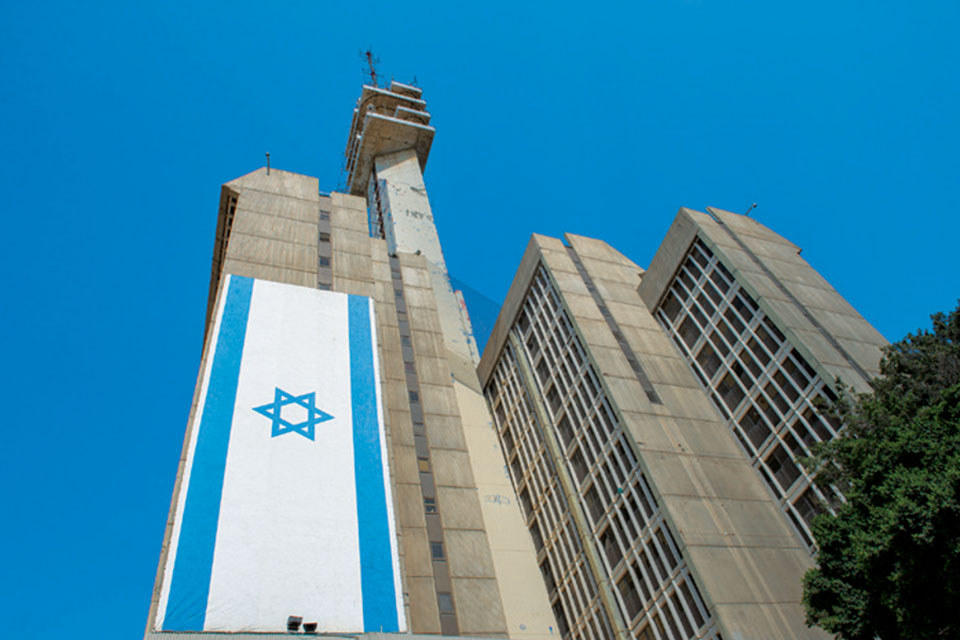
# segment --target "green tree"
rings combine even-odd
[[[954,312],[933,314],[933,331],[921,330],[886,348],[881,364],[881,376],[872,382],[872,393],[853,396],[848,389],[830,411],[845,424],[842,436],[821,446],[811,464],[819,474],[819,481],[836,485],[847,499],[813,521],[813,532],[819,550],[815,566],[805,575],[803,599],[809,624],[818,626],[846,640],[960,638],[960,303]]]

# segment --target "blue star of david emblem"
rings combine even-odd
[[[292,432],[296,432],[312,441],[315,439],[315,426],[322,422],[333,419],[332,415],[316,408],[315,403],[315,392],[295,396],[282,390],[278,386],[275,390],[275,397],[273,402],[258,407],[254,407],[253,410],[272,420],[271,438]],[[282,418],[282,408],[286,405],[297,405],[307,410],[306,420],[295,424]]]

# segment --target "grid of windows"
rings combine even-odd
[[[609,624],[558,481],[555,463],[563,464],[569,474],[590,527],[590,542],[598,550],[630,637],[647,640],[675,640],[695,638],[720,638],[636,459],[631,446],[549,278],[542,266],[537,272],[512,330],[525,352],[518,355],[509,343],[502,353],[486,391],[499,432],[503,449],[538,552],[545,579],[563,635],[572,638],[608,637]],[[554,463],[546,448],[516,361],[521,356],[528,363],[564,458]]]
[[[811,446],[834,437],[839,426],[835,419],[820,413],[818,399],[831,402],[836,396],[805,359],[705,244],[697,238],[657,310],[657,318],[670,335],[749,456],[752,463],[776,496],[782,508],[808,545],[812,547],[809,524],[827,498],[838,499],[837,495],[825,496],[798,460],[809,455]]]

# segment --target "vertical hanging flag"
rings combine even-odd
[[[371,299],[230,275],[225,280],[214,319],[196,411],[187,432],[188,446],[176,500],[176,509],[154,628],[167,631],[285,631],[289,614],[318,623],[318,632],[405,631],[395,528],[382,415],[373,306]]]

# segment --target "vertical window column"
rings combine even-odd
[[[318,249],[317,288],[325,290],[331,290],[333,285],[332,266],[332,248],[331,235],[332,231],[330,219],[330,210],[322,207],[318,210]]]
[[[385,181],[377,180],[376,171],[372,170],[369,180],[367,198],[368,204],[368,224],[370,237],[385,239],[384,208],[385,201],[383,195],[383,191],[385,187]]]
[[[390,265],[405,374],[421,491],[441,627],[441,633],[448,636],[459,635],[459,630],[444,542],[442,523],[430,457],[430,453],[425,426],[425,419],[420,397],[420,390],[412,342],[412,335],[404,296],[401,266],[398,257],[390,256]]]

